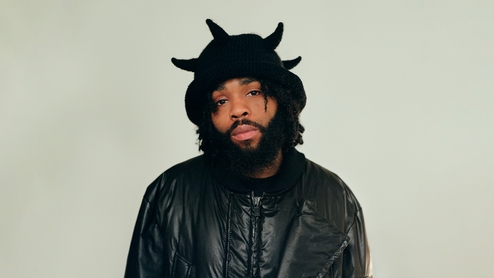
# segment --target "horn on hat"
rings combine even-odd
[[[197,58],[189,59],[180,59],[172,58],[171,60],[174,65],[179,68],[187,71],[194,72],[196,71],[197,65]]]
[[[214,38],[214,40],[221,44],[222,44],[226,43],[229,39],[230,37],[228,33],[222,28],[211,20],[212,19],[207,19],[206,22]]]
[[[264,43],[267,48],[273,50],[278,46],[281,41],[283,32],[283,23],[279,22],[277,27],[275,31],[270,35],[268,37],[264,38]]]
[[[298,65],[301,60],[301,56],[298,56],[297,58],[290,60],[286,60],[282,61],[283,65],[283,67],[287,69],[291,69]]]

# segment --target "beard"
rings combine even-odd
[[[229,129],[226,133],[221,133],[213,127],[212,136],[213,147],[218,151],[217,162],[225,161],[228,166],[231,173],[238,174],[245,176],[254,176],[260,173],[265,169],[274,165],[283,146],[285,139],[284,131],[285,121],[282,113],[278,110],[266,127],[260,124],[246,119],[236,121]],[[236,127],[243,124],[250,125],[258,128],[261,133],[261,137],[257,146],[253,146],[251,141],[247,140],[241,143],[241,146],[234,143],[231,139],[231,133]]]

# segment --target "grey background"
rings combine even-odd
[[[0,277],[122,277],[131,235],[141,199],[147,185],[163,171],[174,164],[197,155],[195,128],[186,118],[182,97],[193,74],[173,68],[170,57],[194,58],[211,39],[204,19],[211,18],[232,34],[255,32],[263,36],[271,34],[279,21],[285,22],[285,34],[278,51],[283,60],[301,55],[304,59],[293,71],[303,79],[309,102],[301,117],[306,129],[304,146],[298,148],[308,157],[338,174],[349,184],[364,208],[376,277],[490,277],[494,271],[493,175],[494,161],[493,97],[494,79],[494,1],[171,1],[24,1],[0,0]]]

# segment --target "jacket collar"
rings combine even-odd
[[[301,176],[306,164],[305,155],[293,148],[292,148],[283,154],[283,160],[274,182],[273,189],[267,192],[274,194],[282,192],[293,186]],[[214,178],[221,184],[232,191],[240,193],[248,193],[251,191],[247,187],[243,186],[243,181],[246,177],[232,173],[228,170],[229,168],[225,160],[221,160],[212,167],[211,171]]]

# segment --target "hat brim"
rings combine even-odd
[[[216,86],[230,79],[242,77],[252,77],[262,79],[267,79],[275,82],[289,89],[292,96],[300,105],[300,109],[304,108],[306,101],[306,97],[302,82],[298,76],[279,65],[266,62],[236,62],[228,64],[214,67],[198,76],[197,75],[188,87],[185,98],[186,111],[188,117],[194,124],[199,125],[201,121],[201,115],[208,100],[208,94],[212,93]]]

